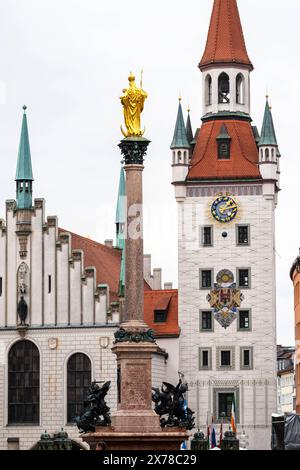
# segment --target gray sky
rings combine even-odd
[[[122,111],[119,100],[130,70],[138,74],[144,68],[144,88],[149,94],[143,119],[147,129],[146,135],[152,142],[148,155],[144,175],[145,218],[145,251],[153,254],[153,267],[163,267],[164,280],[177,282],[177,239],[176,206],[172,187],[169,148],[173,133],[180,89],[185,109],[190,103],[193,128],[199,127],[201,115],[201,75],[197,67],[204,49],[213,0],[151,0],[112,1],[90,0],[0,0],[0,184],[1,218],[5,215],[4,201],[15,196],[14,180],[23,104],[27,104],[34,177],[34,197],[45,197],[47,215],[58,215],[60,226],[101,241],[114,236],[114,221],[120,163],[120,154],[117,145],[121,137]],[[300,1],[295,0],[238,0],[249,55],[255,67],[252,77],[252,119],[261,128],[267,88],[270,95],[276,129],[281,152],[282,188],[277,214],[278,342],[294,344],[293,293],[289,270],[300,246],[299,225],[299,173],[300,169],[299,132],[300,87],[299,36]]]

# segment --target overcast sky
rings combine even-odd
[[[15,172],[23,104],[27,104],[34,177],[34,197],[45,197],[47,215],[58,215],[60,226],[99,241],[114,237],[114,222],[120,164],[118,143],[121,138],[122,111],[119,100],[130,70],[138,74],[144,69],[144,88],[149,94],[143,119],[147,129],[146,135],[152,142],[148,155],[144,175],[145,222],[145,251],[153,254],[153,267],[162,267],[164,281],[172,281],[177,285],[177,240],[176,207],[171,179],[170,156],[169,148],[173,133],[180,89],[185,110],[190,103],[193,128],[199,127],[201,115],[201,74],[197,67],[204,49],[213,0],[130,0],[0,0],[0,187],[1,217],[5,216],[5,200],[15,197]],[[277,214],[278,343],[294,344],[293,290],[288,272],[300,246],[299,214],[299,181],[300,165],[299,134],[300,86],[299,37],[300,1],[296,0],[238,0],[249,55],[255,67],[252,77],[252,119],[261,128],[267,88],[270,95],[276,129],[281,152],[282,187]]]

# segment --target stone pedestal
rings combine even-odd
[[[181,443],[188,438],[185,430],[179,429],[175,429],[158,432],[146,433],[139,432],[123,433],[118,432],[111,428],[106,428],[105,432],[102,428],[98,428],[95,433],[85,434],[84,439],[89,445],[91,450],[95,450],[118,451],[122,450],[131,451],[176,451],[180,450]]]
[[[152,410],[152,356],[157,350],[157,345],[154,343],[129,343],[118,343],[111,349],[117,356],[117,362],[120,372],[120,382],[119,386],[120,394],[120,399],[117,412],[112,415],[112,426],[119,432],[160,432],[160,427],[159,416]]]

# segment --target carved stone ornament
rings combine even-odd
[[[18,273],[18,292],[22,295],[28,293],[29,281],[29,269],[26,263],[22,262],[19,268]]]
[[[228,270],[221,270],[217,276],[217,282],[214,286],[214,288],[207,297],[207,301],[209,302],[214,314],[215,318],[223,328],[227,329],[237,317],[238,310],[244,298],[243,294],[236,287],[233,274]]]
[[[129,138],[123,139],[119,145],[122,154],[124,158],[126,165],[133,164],[143,165],[144,160],[147,150],[150,141],[146,139],[141,137],[135,138]]]
[[[49,349],[52,350],[58,349],[57,348],[58,344],[58,339],[56,338],[50,338],[48,341]]]
[[[125,329],[121,328],[114,334],[115,338],[115,343],[123,343],[127,342],[136,343],[140,343],[144,342],[151,343],[155,343],[154,331],[150,329],[146,331],[137,331],[139,332],[133,331],[126,331]]]
[[[23,259],[27,257],[27,245],[28,239],[27,235],[21,235],[23,236],[19,236],[19,247],[20,245],[19,254],[21,259]]]

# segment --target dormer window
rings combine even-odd
[[[154,322],[157,323],[165,323],[167,319],[167,311],[165,310],[155,310],[154,313]]]
[[[217,137],[218,153],[218,159],[222,160],[226,160],[230,159],[230,155],[231,139],[230,135],[229,135],[226,127],[223,123],[219,136]]]

